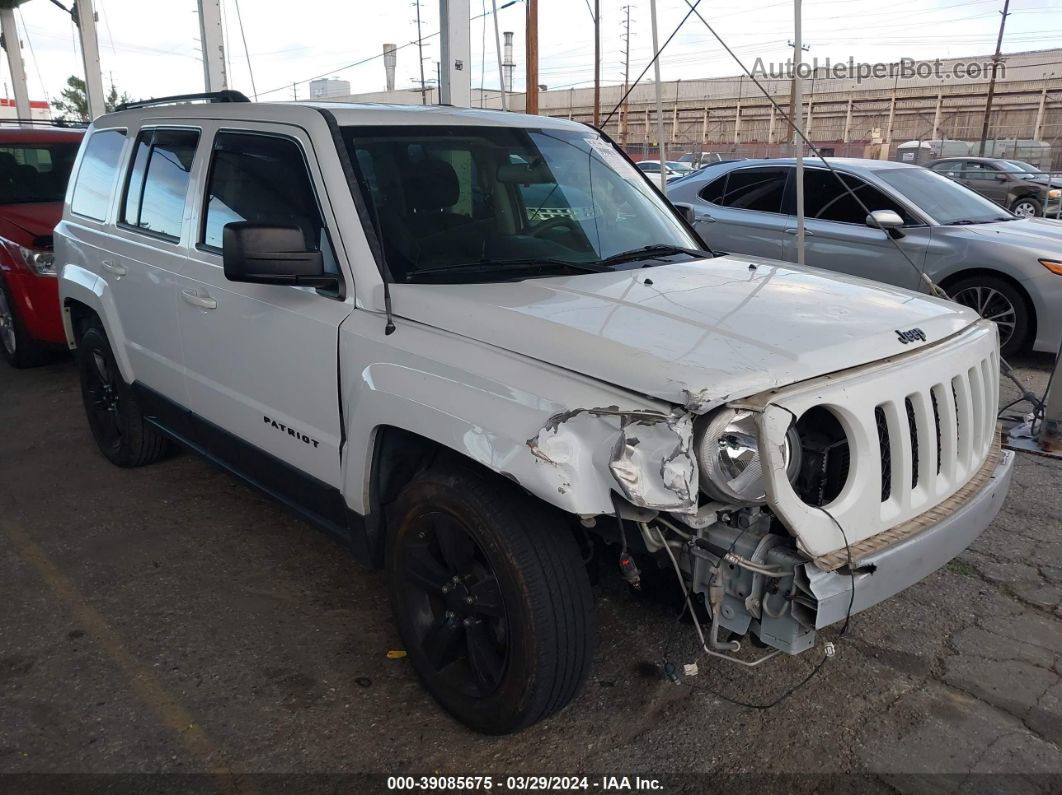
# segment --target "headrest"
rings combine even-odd
[[[416,165],[405,178],[404,185],[407,201],[411,207],[420,210],[437,210],[450,207],[457,203],[460,195],[460,187],[456,173],[450,164],[439,160],[429,159],[424,162]]]

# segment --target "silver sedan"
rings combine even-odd
[[[815,160],[805,161],[805,261],[808,265],[919,290],[922,270],[959,302],[998,322],[1004,355],[1027,348],[1056,352],[1062,340],[1062,223],[1044,218],[1021,218],[949,179],[919,166],[886,161],[836,158],[828,160],[841,179]],[[668,185],[668,198],[688,214],[704,241],[715,250],[796,262],[795,165],[792,159],[750,160],[712,165]]]

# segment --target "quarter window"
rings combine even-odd
[[[906,209],[873,186],[851,175],[840,175],[851,192],[845,189],[836,175],[823,169],[808,169],[804,173],[805,217],[829,221],[858,224],[865,224],[868,211],[883,210],[894,210],[908,224],[917,223]]]
[[[717,205],[722,203],[722,198],[725,192],[726,184],[728,175],[724,174],[710,183],[700,191],[699,196],[706,201]]]
[[[707,201],[720,205],[732,208],[774,213],[780,212],[786,184],[787,174],[786,168],[769,167],[765,168],[745,168],[732,171],[711,183],[701,191],[700,196]]]
[[[144,130],[138,137],[135,152],[127,186],[121,219],[122,223],[176,242],[180,237],[191,168],[200,134],[195,130]]]
[[[109,129],[95,132],[85,145],[85,150],[75,183],[71,201],[71,210],[76,214],[100,221],[105,220],[110,206],[118,164],[126,135],[124,130]]]
[[[224,227],[229,223],[245,221],[260,224],[296,227],[302,231],[307,248],[324,252],[325,270],[338,271],[301,149],[294,141],[280,137],[248,133],[220,132],[216,137],[207,189],[205,215],[200,244],[219,251],[222,247]]]

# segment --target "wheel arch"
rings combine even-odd
[[[967,268],[948,275],[941,283],[941,287],[950,294],[952,286],[959,282],[971,277],[982,276],[997,279],[1006,283],[1015,289],[1024,302],[1028,312],[1029,322],[1029,329],[1024,344],[1036,339],[1037,329],[1037,317],[1036,306],[1030,294],[1020,281],[1005,272],[991,268]]]
[[[106,282],[87,269],[73,265],[66,265],[61,271],[59,288],[63,321],[68,347],[72,350],[76,349],[78,337],[85,330],[75,325],[75,316],[82,322],[87,318],[94,317],[107,336],[120,371],[125,381],[132,384],[135,380],[135,374],[124,344],[125,337],[119,321],[112,294]]]
[[[76,348],[79,341],[87,329],[94,325],[102,325],[102,321],[96,311],[90,306],[79,300],[72,298],[66,298],[63,303],[64,315],[64,322],[69,346],[72,350]]]
[[[479,461],[436,440],[406,429],[392,425],[383,425],[374,429],[367,482],[369,511],[365,518],[364,527],[352,534],[352,543],[356,557],[376,569],[382,566],[390,512],[393,505],[407,485],[423,472],[432,467],[459,467],[473,472],[504,487],[515,487],[541,505],[542,509],[560,514],[564,511],[523,487],[515,477],[497,472]]]

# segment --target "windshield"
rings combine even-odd
[[[1003,220],[1011,220],[1015,217],[998,205],[936,172],[922,168],[897,168],[875,171],[876,176],[897,191],[908,201],[920,209],[936,222],[942,224],[958,224],[981,223]]]
[[[69,175],[80,144],[74,142],[46,144],[15,144],[7,143],[0,145],[0,204],[15,204],[39,202],[63,202]]]
[[[465,270],[461,281],[496,281],[490,266],[541,261],[576,266],[601,265],[617,255],[648,246],[701,248],[667,204],[613,146],[589,129],[579,131],[475,126],[344,127],[343,136],[351,153],[363,197],[375,215],[388,267],[395,281],[415,281],[418,273]],[[573,272],[589,272],[589,267],[572,267]]]

